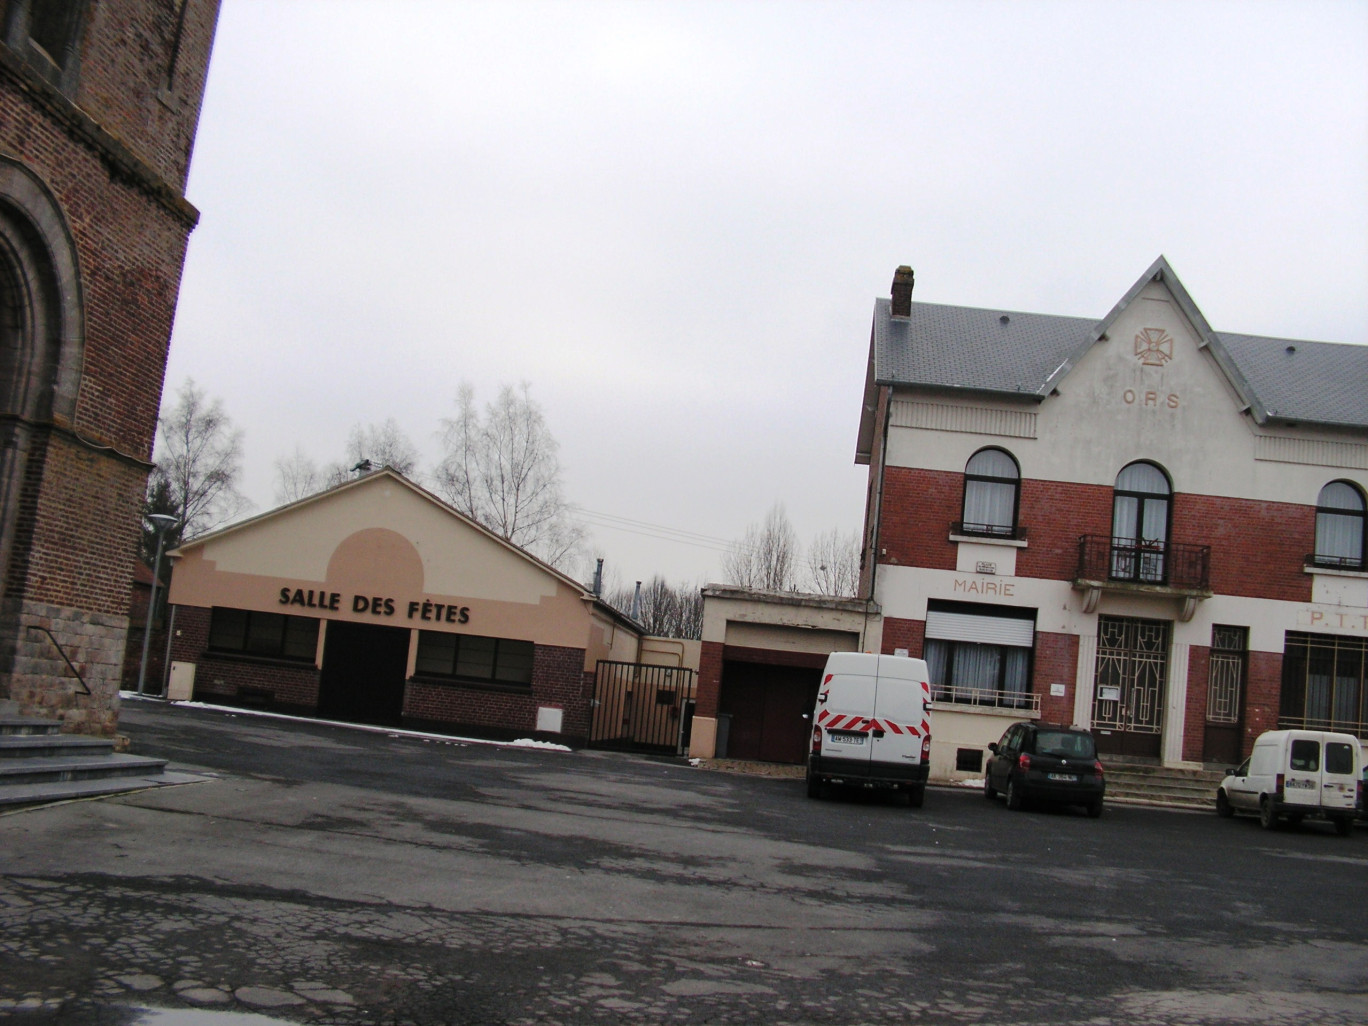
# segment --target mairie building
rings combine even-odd
[[[987,744],[1014,720],[1032,718],[1091,728],[1102,752],[1178,766],[1239,761],[1259,732],[1278,727],[1330,728],[1368,738],[1368,347],[1216,331],[1162,256],[1104,314],[1072,317],[914,302],[912,270],[897,269],[889,298],[876,299],[855,462],[869,466],[861,594],[881,615],[869,618],[863,649],[924,657],[930,666],[935,698],[933,778],[978,776]]]

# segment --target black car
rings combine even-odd
[[[1094,739],[1089,731],[1064,726],[1021,721],[1008,728],[999,742],[988,744],[991,755],[985,772],[984,795],[990,800],[1004,792],[1008,809],[1020,809],[1024,802],[1033,800],[1083,806],[1092,818],[1102,813],[1105,786],[1103,766],[1097,757]]]

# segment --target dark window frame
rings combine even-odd
[[[1347,636],[1287,630],[1284,641],[1279,726],[1350,733],[1368,740],[1368,639]]]
[[[317,666],[319,619],[280,613],[214,606],[211,610],[210,622],[205,651],[208,655],[287,662],[294,665]],[[229,614],[243,617],[240,644],[222,644],[227,625],[222,622]],[[273,620],[280,621],[279,645],[265,646],[254,643],[253,639],[261,639],[266,633],[265,625]],[[289,651],[293,628],[295,641],[305,640],[297,654]],[[305,647],[309,648],[307,656],[301,651]],[[311,644],[306,643],[311,635]],[[253,630],[254,619],[257,629]]]
[[[1127,463],[1117,474],[1116,483],[1132,467],[1146,466],[1157,472],[1163,480],[1167,490],[1163,493],[1114,486],[1110,532],[1112,552],[1110,577],[1150,584],[1162,584],[1168,581],[1168,560],[1172,538],[1173,499],[1175,494],[1172,479],[1164,468],[1152,460],[1142,459]],[[1143,533],[1147,508],[1162,501],[1164,505],[1164,535],[1162,539],[1145,539]],[[1136,506],[1129,525],[1133,530],[1133,536],[1117,535],[1117,499],[1135,499]]]
[[[1313,554],[1311,560],[1313,565],[1321,568],[1342,569],[1351,571],[1368,569],[1368,498],[1356,482],[1343,479],[1328,482],[1321,490],[1317,499]],[[1323,532],[1323,519],[1332,517],[1358,521],[1358,535],[1359,553],[1357,558],[1332,555],[1324,551],[1323,542],[1328,540]],[[1343,485],[1357,498],[1359,505],[1357,511],[1349,508],[1322,505],[1326,491],[1335,485]]]
[[[1019,521],[1021,490],[1021,475],[1019,462],[1011,452],[999,446],[987,446],[976,451],[965,464],[961,503],[961,520],[957,526],[960,533],[976,536],[1015,539],[1019,537],[1020,531]],[[1013,493],[1011,519],[1009,524],[990,524],[968,521],[968,509],[971,487],[976,484],[985,486],[998,485],[1012,485]],[[992,452],[1005,456],[1015,470],[1015,476],[1010,478],[994,475],[971,472],[970,467],[983,454]]]
[[[11,0],[3,29],[6,44],[23,56],[27,65],[65,95],[74,96],[77,88],[81,45],[90,4],[88,0]],[[50,36],[44,40],[45,29],[58,32],[62,38]]]
[[[503,638],[420,629],[416,653],[413,679],[423,682],[504,689],[525,692],[531,690],[535,673],[535,643],[521,639]],[[493,641],[494,649],[488,676],[458,672],[462,642]],[[449,671],[437,670],[423,664],[431,654],[424,651],[426,640],[453,641]],[[518,646],[518,650],[526,653],[526,680],[500,675],[502,654],[508,651],[508,659],[512,660],[510,646]]]

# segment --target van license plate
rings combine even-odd
[[[864,745],[866,735],[859,733],[838,733],[832,732],[828,734],[830,739],[833,743],[841,744]]]
[[[1047,779],[1053,781],[1076,782],[1078,778],[1072,774],[1056,773],[1047,773]]]

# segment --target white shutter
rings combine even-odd
[[[992,616],[940,611],[927,611],[925,638],[930,639],[971,642],[1028,648],[1033,647],[1034,633],[1034,624],[1032,620],[1003,616]]]

